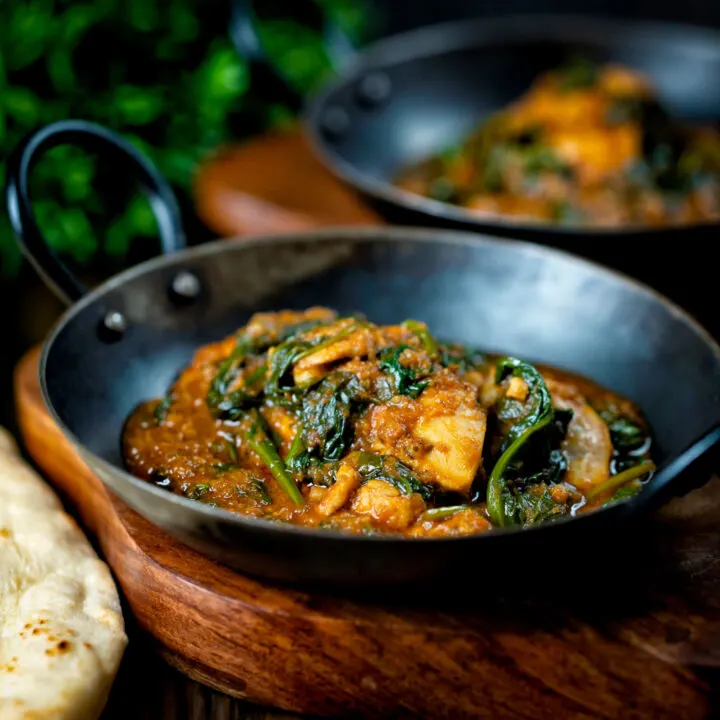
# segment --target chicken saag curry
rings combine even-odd
[[[235,335],[200,349],[163,398],[141,404],[128,419],[123,435],[123,452],[129,472],[158,486],[201,502],[253,517],[361,534],[388,533],[415,538],[475,534],[501,527],[534,525],[617,501],[639,491],[652,472],[649,430],[635,405],[581,378],[510,357],[490,357],[468,348],[438,341],[423,323],[409,320],[399,325],[378,326],[359,316],[340,316],[325,307],[255,315]]]
[[[413,193],[456,205],[478,214],[511,216],[521,219],[581,227],[668,226],[720,221],[720,133],[712,127],[687,127],[674,118],[660,102],[650,82],[639,73],[619,65],[598,65],[586,60],[577,60],[540,76],[523,97],[486,119],[470,136],[444,152],[402,172],[396,185]]]

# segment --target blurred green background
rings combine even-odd
[[[249,66],[237,53],[229,35],[231,0],[0,0],[0,180],[5,184],[5,160],[22,136],[45,123],[68,118],[90,119],[118,131],[148,154],[172,183],[179,200],[189,241],[196,244],[214,237],[195,216],[191,196],[192,177],[199,160],[223,144],[295,122],[294,110],[259,66]],[[111,163],[77,148],[62,145],[44,154],[31,173],[30,190],[37,219],[48,241],[75,273],[91,285],[159,251],[154,221],[149,204],[129,179],[115,172]],[[331,18],[353,41],[364,42],[369,25],[360,0],[254,0],[261,17],[259,28],[265,48],[276,66],[281,68],[300,94],[307,95],[332,69],[322,41],[322,24]],[[4,208],[0,215],[0,303],[4,309],[0,350],[0,424],[17,431],[12,394],[12,371],[23,352],[43,339],[64,308],[19,253]]]
[[[22,136],[40,124],[71,117],[96,121],[124,134],[155,161],[176,189],[194,240],[204,233],[194,218],[188,193],[197,160],[223,143],[293,121],[293,111],[254,80],[247,64],[237,55],[228,33],[230,0],[176,0],[164,3],[153,0],[30,0],[3,0],[0,7],[0,153],[3,159]],[[144,198],[122,191],[110,167],[77,148],[61,146],[48,153],[33,171],[31,187],[38,220],[52,246],[80,268],[95,265],[98,274],[106,274],[123,266],[133,243],[154,237],[154,219]],[[274,61],[288,73],[299,92],[308,93],[330,68],[319,29],[303,22],[297,0],[274,1],[272,17],[259,24],[263,40]],[[316,0],[318,16],[334,19],[352,37],[359,39],[366,24],[361,4],[354,0]],[[18,276],[21,260],[4,213],[0,220],[0,265],[5,283]],[[4,183],[4,161],[0,171]]]

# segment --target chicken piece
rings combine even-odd
[[[427,389],[419,398],[422,413],[414,435],[430,445],[430,451],[416,463],[425,471],[435,476],[436,482],[446,490],[463,493],[468,493],[482,460],[482,450],[486,431],[487,415],[476,401],[476,389],[471,385],[454,380],[453,383],[440,383]]]
[[[410,532],[410,536],[421,537],[430,537],[468,535],[480,533],[490,529],[490,523],[476,511],[468,509],[457,513],[444,521],[438,522],[430,520],[417,523]]]
[[[622,171],[641,156],[641,136],[639,128],[634,125],[624,124],[614,127],[601,127],[583,128],[569,127],[551,130],[545,135],[547,146],[554,150],[558,157],[574,169],[581,185],[591,185],[599,182]]]
[[[372,407],[358,425],[363,447],[376,454],[393,455],[416,471],[427,482],[432,482],[449,491],[467,493],[481,464],[487,417],[486,411],[477,403],[477,388],[449,374],[438,374],[432,384],[415,400],[402,396],[387,404]]]
[[[516,400],[521,403],[524,403],[527,398],[529,390],[528,386],[524,379],[520,377],[514,376],[509,380],[506,392],[506,397],[510,399]]]
[[[366,356],[374,347],[372,334],[370,330],[365,328],[361,328],[351,333],[299,360],[293,367],[293,377],[295,384],[301,387],[308,387],[323,378],[330,370],[332,365],[340,361]],[[342,332],[343,328],[341,326],[336,332]]]
[[[323,307],[313,307],[303,311],[294,311],[288,310],[272,313],[257,313],[252,316],[245,329],[245,335],[251,338],[267,337],[276,341],[283,331],[289,326],[312,321],[330,322],[337,317],[337,312]]]
[[[391,530],[403,530],[409,527],[425,509],[425,504],[421,496],[415,493],[409,496],[402,495],[399,490],[383,480],[370,480],[357,491],[351,506],[353,512],[362,515],[368,515]]]
[[[324,487],[317,485],[312,485],[309,490],[306,497],[308,503],[313,504],[319,504],[320,502],[327,493],[328,489]]]
[[[421,439],[431,444],[432,448],[422,461],[424,469],[432,471],[436,478],[436,483],[446,490],[462,493],[469,491],[480,464],[486,426],[486,418],[478,413],[477,417],[457,415],[432,418],[424,422],[417,428],[416,433]]]
[[[601,125],[604,121],[606,110],[606,102],[602,94],[592,90],[585,89],[559,93],[551,79],[545,82],[540,81],[530,90],[526,96],[515,104],[509,114],[508,128],[516,131],[541,126],[548,128],[581,128]]]
[[[599,83],[603,91],[615,97],[622,96],[628,96],[646,98],[651,97],[654,93],[653,87],[647,78],[643,75],[631,69],[618,65],[606,65],[600,74]]]
[[[574,414],[561,447],[568,460],[568,467],[565,480],[583,493],[606,480],[609,476],[613,448],[608,427],[595,410],[587,403],[585,398],[572,384],[550,379],[545,379],[552,398],[553,406],[562,409],[572,409]]]
[[[319,514],[328,517],[344,506],[353,491],[360,485],[362,478],[358,471],[350,465],[342,463],[337,471],[336,480],[330,489],[326,492],[316,509]]]
[[[549,205],[545,199],[526,195],[508,193],[506,194],[476,194],[471,196],[465,204],[467,209],[480,214],[498,214],[532,218],[550,218],[550,212]]]

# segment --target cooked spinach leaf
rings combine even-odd
[[[426,353],[432,358],[438,357],[439,352],[439,345],[430,333],[426,324],[424,323],[409,319],[404,322],[403,326],[415,334],[420,340]]]
[[[248,357],[258,349],[254,341],[240,334],[237,339],[237,345],[230,355],[218,365],[217,371],[211,382],[206,398],[206,402],[213,416],[225,420],[237,420],[241,418],[248,408],[259,402],[259,389],[254,392],[252,388],[238,389],[230,393],[229,389],[238,377]]]
[[[599,66],[588,58],[573,58],[557,71],[558,87],[564,91],[572,91],[586,89],[593,87],[597,83],[599,76]]]
[[[485,356],[481,351],[468,348],[464,346],[456,344],[443,344],[439,346],[440,363],[445,367],[457,366],[460,372],[466,372],[477,368],[484,364],[486,360]]]
[[[263,480],[258,478],[254,478],[245,487],[236,486],[235,489],[236,494],[241,497],[247,497],[264,505],[268,505],[272,503],[272,499]]]
[[[568,462],[564,453],[558,449],[554,449],[549,452],[541,462],[543,466],[538,470],[527,476],[522,476],[522,483],[526,486],[543,483],[548,484],[554,484],[561,481],[568,467]]]
[[[525,381],[528,388],[528,398],[523,415],[514,422],[509,430],[503,447],[507,448],[517,440],[521,438],[528,438],[527,431],[532,430],[536,431],[554,421],[555,417],[555,412],[552,406],[550,393],[542,376],[536,368],[527,362],[511,357],[502,357],[496,361],[496,384],[509,376],[518,377]],[[565,414],[560,416],[569,422],[569,417]]]
[[[418,397],[429,384],[429,380],[417,380],[417,370],[403,365],[400,359],[401,354],[410,347],[405,344],[398,345],[400,346],[386,348],[380,352],[379,357],[380,365],[380,369],[390,374],[394,381],[397,393],[408,396],[414,399]]]
[[[294,437],[285,460],[286,467],[293,472],[305,472],[310,464],[311,456],[306,446],[303,438],[304,432],[303,424],[299,423]]]
[[[644,445],[647,439],[647,433],[641,426],[625,417],[616,415],[606,411],[600,413],[601,418],[605,421],[608,426],[613,446],[618,450],[622,450],[627,451],[636,449]]]
[[[325,377],[318,385],[304,396],[302,404],[303,443],[310,452],[316,454],[324,461],[338,459],[343,456],[352,441],[351,406],[358,392],[357,380],[352,375],[340,372],[334,372]]]
[[[501,449],[501,454],[491,472],[487,488],[487,506],[494,525],[501,527],[518,523],[515,496],[508,487],[506,473],[530,438],[536,433],[553,423],[555,416],[550,394],[542,376],[532,365],[510,356],[498,359],[496,367],[496,382],[500,382],[508,375],[522,378],[528,386],[528,399],[524,405],[524,413],[511,425]]]
[[[620,414],[613,409],[605,409],[598,413],[608,426],[613,446],[612,471],[613,475],[621,473],[647,460],[651,439],[647,431],[639,424]]]
[[[432,498],[433,492],[431,487],[421,482],[409,467],[393,456],[381,456],[366,452],[360,452],[352,458],[356,467],[363,479],[363,483],[372,480],[382,480],[394,486],[404,495],[419,494],[426,501]]]
[[[268,373],[264,388],[265,395],[271,398],[275,398],[295,388],[291,370],[293,365],[308,349],[312,348],[312,343],[292,338],[277,346],[271,356],[268,366]]]
[[[543,484],[514,496],[515,503],[515,515],[518,523],[524,526],[541,524],[569,514],[570,508],[567,503],[558,503],[552,498],[547,485]]]
[[[314,353],[329,347],[354,332],[364,324],[359,320],[347,325],[336,333],[329,336],[321,336],[308,340],[296,335],[291,337],[276,347],[270,359],[268,375],[264,389],[266,395],[277,400],[281,398],[283,394],[291,393],[289,399],[292,404],[297,403],[298,397],[291,394],[307,388],[297,388],[292,377],[292,367],[300,360]]]

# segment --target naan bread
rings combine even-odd
[[[0,719],[5,720],[94,720],[101,713],[127,642],[117,591],[107,566],[99,560],[75,522],[63,512],[60,502],[37,474],[23,461],[14,442],[6,431],[0,427]]]

